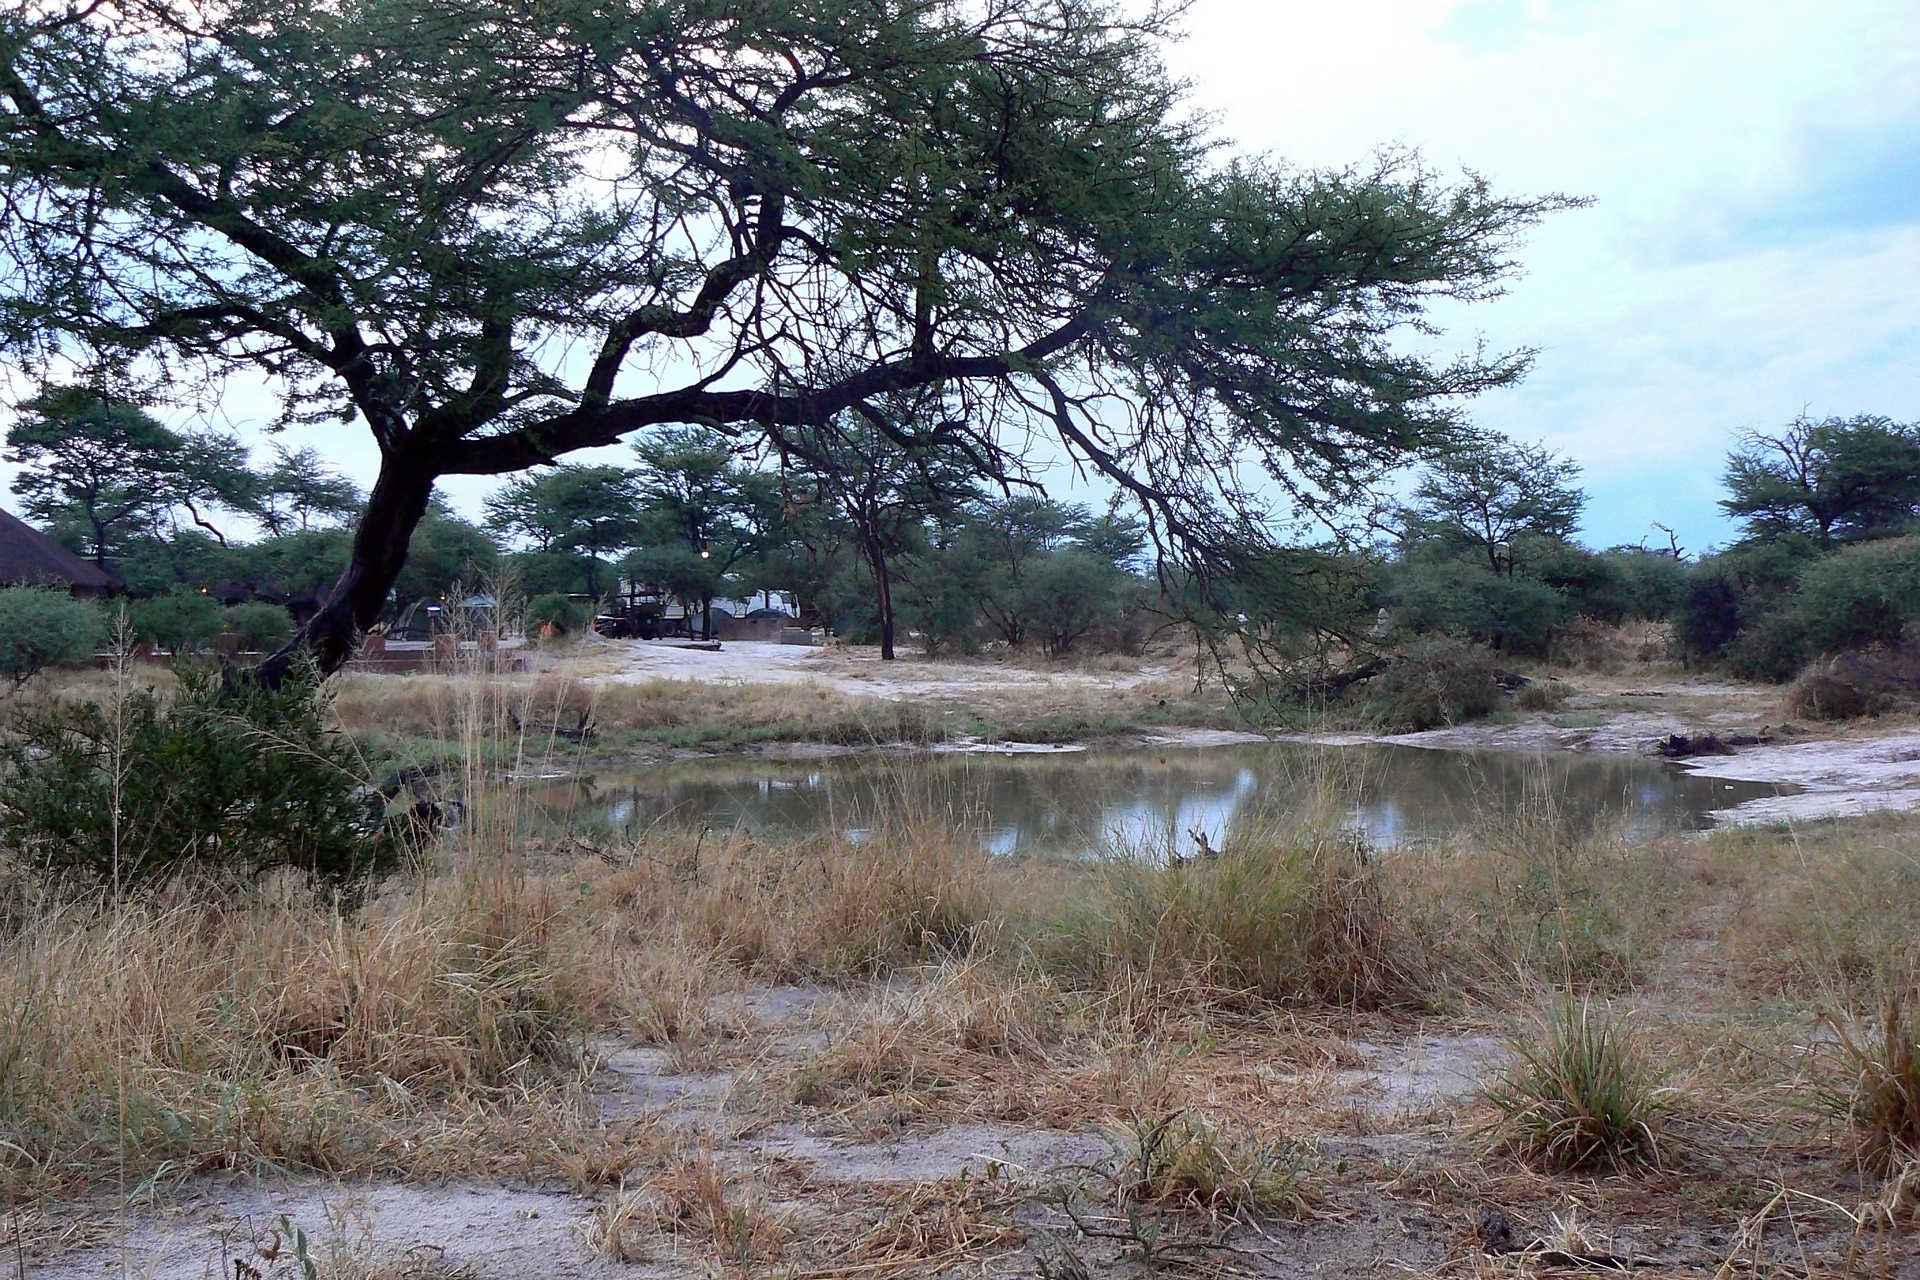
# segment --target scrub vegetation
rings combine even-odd
[[[570,1197],[578,1249],[705,1274],[920,1275],[981,1263],[1060,1274],[1198,1269],[1223,1257],[1248,1274],[1284,1273],[1289,1250],[1316,1257],[1374,1213],[1413,1224],[1367,1247],[1468,1271],[1495,1258],[1457,1245],[1463,1223],[1499,1221],[1531,1252],[1654,1259],[1677,1275],[1804,1257],[1866,1276],[1901,1253],[1913,1214],[1913,939],[1920,934],[1920,830],[1897,814],[1784,830],[1648,837],[1572,824],[1545,789],[1437,846],[1373,849],[1344,827],[1349,779],[1331,759],[1301,778],[1292,802],[1239,820],[1220,847],[1177,859],[1144,850],[1073,863],[987,855],[923,794],[883,793],[845,835],[774,841],[712,830],[652,828],[636,840],[557,832],[530,838],[511,787],[467,790],[458,822],[349,896],[296,869],[188,866],[113,890],[10,853],[0,887],[0,1043],[4,1189],[20,1249],[49,1266],[67,1255],[50,1223],[125,1221],[229,1171],[277,1185],[312,1173],[424,1186],[504,1180]],[[418,708],[475,748],[466,778],[549,759],[517,738],[494,681],[447,677],[411,685]],[[951,1153],[950,1165],[898,1179],[867,1167],[879,1142]],[[1776,1192],[1800,1198],[1789,1232],[1754,1220]],[[140,693],[103,680],[102,712]]]

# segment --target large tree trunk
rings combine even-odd
[[[290,673],[302,652],[310,653],[321,675],[334,673],[351,659],[364,632],[377,621],[406,559],[411,536],[426,511],[434,478],[425,468],[409,466],[391,456],[385,459],[354,537],[350,563],[321,608],[288,644],[267,658],[256,671],[257,679],[270,686],[277,685]]]
[[[876,590],[876,606],[879,624],[881,656],[883,661],[895,660],[895,620],[890,587],[890,578],[883,549],[877,542],[869,543],[867,555],[874,575]]]

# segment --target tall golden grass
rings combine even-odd
[[[347,911],[289,879],[248,886],[181,881],[142,899],[64,895],[12,870],[0,930],[0,1186],[13,1204],[119,1180],[131,1190],[212,1169],[283,1167],[450,1175],[519,1165],[593,1188],[630,1182],[602,1237],[618,1253],[633,1223],[675,1220],[716,1238],[734,1231],[743,1258],[777,1248],[777,1215],[761,1217],[757,1188],[702,1178],[699,1153],[606,1127],[586,1100],[596,1038],[609,1033],[670,1047],[682,1068],[710,1067],[759,1032],[723,998],[753,986],[799,981],[842,993],[829,1044],[776,1079],[776,1104],[838,1108],[853,1116],[883,1098],[892,1122],[938,1112],[1111,1126],[1178,1115],[1189,1139],[1233,1121],[1225,1099],[1264,1097],[1273,1082],[1249,1067],[1236,1076],[1193,1047],[1240,1035],[1272,1042],[1283,1019],[1412,1018],[1443,1008],[1535,1008],[1540,991],[1638,990],[1689,940],[1727,958],[1726,991],[1814,995],[1892,967],[1920,921],[1913,869],[1920,836],[1894,818],[1793,836],[1771,831],[1647,838],[1583,829],[1542,795],[1439,847],[1373,850],[1347,829],[1353,782],[1330,764],[1299,779],[1297,804],[1241,820],[1214,851],[1069,863],[991,857],[941,803],[902,787],[842,825],[864,833],[781,840],[656,828],[632,844],[532,848],[518,788],[498,786],[501,764],[542,759],[541,725],[565,724],[588,691],[532,681],[510,702],[497,681],[417,678],[420,723],[463,748],[450,785],[464,794],[461,821],[422,864]],[[1196,1172],[1189,1191],[1210,1203],[1223,1201]]]

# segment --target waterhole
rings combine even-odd
[[[1685,774],[1653,761],[1618,755],[1445,750],[1393,746],[1327,747],[1251,745],[1218,748],[946,754],[867,754],[802,761],[728,759],[626,767],[604,765],[571,777],[527,783],[526,795],[552,824],[629,840],[659,826],[701,827],[775,837],[838,832],[859,840],[881,825],[937,824],[961,829],[997,854],[1084,856],[1120,852],[1186,856],[1222,845],[1236,820],[1320,806],[1382,848],[1418,843],[1519,815],[1582,827],[1613,826],[1637,834],[1711,826],[1713,811],[1794,789]]]

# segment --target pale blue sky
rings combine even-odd
[[[1595,197],[1593,208],[1554,216],[1522,250],[1526,273],[1501,301],[1443,312],[1450,342],[1540,347],[1537,368],[1522,386],[1480,399],[1472,411],[1482,424],[1565,451],[1582,465],[1591,499],[1583,535],[1595,545],[1639,541],[1657,519],[1675,527],[1690,553],[1731,535],[1715,506],[1725,451],[1742,430],[1777,427],[1804,409],[1817,415],[1873,412],[1920,420],[1920,5],[1849,0],[1339,0],[1194,0],[1170,60],[1226,139],[1305,167],[1360,163],[1381,146],[1413,146],[1441,171],[1475,170],[1511,193],[1558,191]],[[377,459],[359,428],[312,438],[365,484]],[[216,422],[245,429],[272,416],[256,388],[230,395]],[[491,482],[456,478],[445,485],[458,506],[474,514]]]
[[[1190,37],[1170,55],[1224,135],[1247,147],[1311,166],[1345,164],[1381,145],[1412,145],[1440,169],[1472,168],[1508,192],[1558,191],[1595,197],[1594,208],[1553,217],[1521,254],[1528,272],[1502,301],[1446,314],[1451,336],[1542,349],[1533,375],[1520,387],[1483,398],[1473,412],[1484,425],[1559,448],[1583,464],[1591,498],[1584,535],[1595,544],[1638,541],[1657,519],[1674,526],[1692,552],[1730,535],[1715,506],[1725,452],[1741,430],[1776,427],[1800,412],[1920,417],[1920,6],[1904,3],[1689,0],[1353,0],[1332,4],[1268,0],[1197,0],[1186,18]]]

